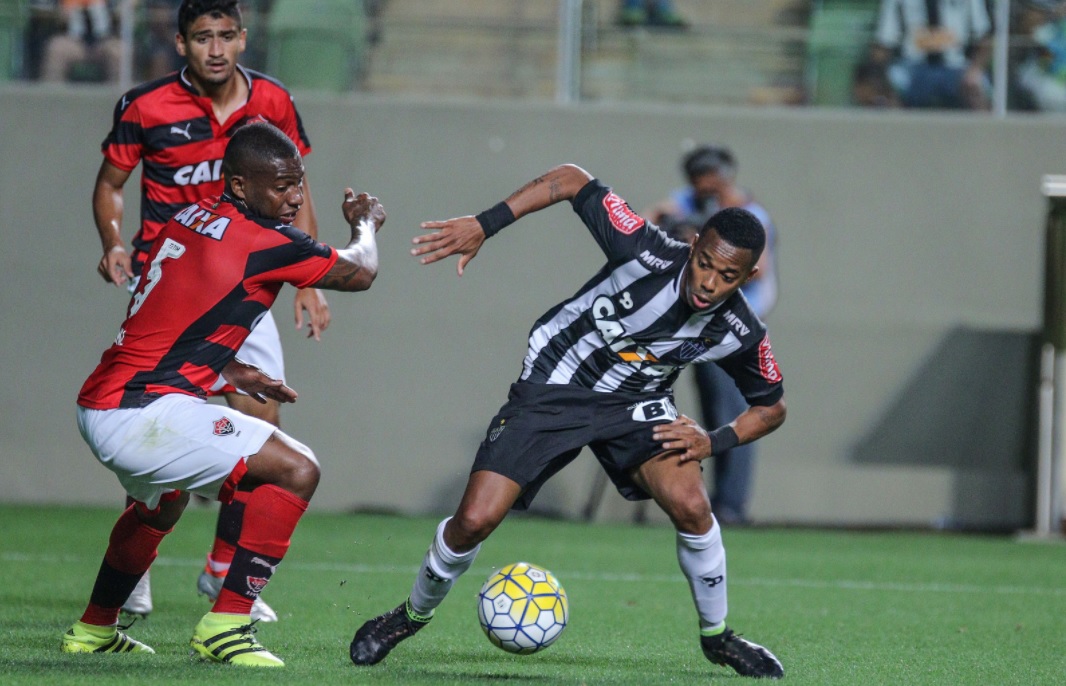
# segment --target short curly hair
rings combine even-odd
[[[242,24],[242,19],[238,0],[183,0],[178,10],[178,25],[179,33],[184,37],[188,38],[188,31],[198,18],[204,15],[209,15],[213,18],[232,17],[237,23],[239,28]]]
[[[243,176],[253,172],[274,161],[299,158],[300,154],[296,146],[288,136],[275,126],[265,121],[257,121],[240,127],[232,136],[225,150],[222,163],[223,174],[228,179],[234,176]]]
[[[751,266],[757,264],[766,245],[766,231],[762,224],[756,216],[743,208],[733,207],[720,210],[710,217],[705,224],[700,236],[700,242],[707,240],[713,229],[720,239],[738,248],[747,249],[752,252]]]

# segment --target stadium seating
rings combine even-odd
[[[365,71],[366,53],[366,19],[362,3],[351,0],[274,0],[267,28],[269,47],[267,59],[267,72],[284,82],[289,88],[338,92],[346,92],[359,84]]]
[[[811,19],[808,47],[807,84],[811,104],[845,106],[851,103],[851,85],[854,68],[865,54],[872,39],[879,5],[878,0],[823,0],[816,4]]]
[[[0,2],[0,82],[11,80],[17,75],[21,65],[22,35],[25,27],[26,17],[24,3],[20,0],[5,2]]]

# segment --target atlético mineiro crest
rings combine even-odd
[[[258,596],[266,586],[269,580],[269,578],[248,576],[246,579],[249,590],[249,592]]]
[[[213,422],[213,433],[218,436],[226,436],[231,435],[235,432],[235,427],[231,421],[226,417],[221,417],[221,418]]]

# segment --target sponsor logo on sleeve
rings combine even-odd
[[[641,228],[644,224],[644,220],[632,210],[624,200],[613,192],[609,192],[603,199],[603,204],[612,225],[616,230],[626,235],[632,234]]]
[[[723,315],[727,322],[729,322],[739,335],[744,336],[748,335],[750,332],[749,328],[741,321],[739,317],[730,310],[726,310]]]
[[[765,380],[772,383],[777,383],[782,381],[782,376],[772,351],[768,333],[759,344],[758,351],[760,373]]]
[[[651,269],[664,270],[668,269],[673,264],[673,260],[668,260],[655,256],[648,250],[644,250],[639,257],[640,260]]]

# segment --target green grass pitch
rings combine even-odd
[[[429,627],[373,668],[355,668],[346,654],[353,632],[364,620],[396,605],[406,596],[437,519],[311,513],[299,524],[291,550],[264,595],[282,619],[259,629],[261,643],[288,662],[284,670],[264,672],[194,662],[187,645],[193,626],[210,605],[195,593],[195,581],[213,533],[215,508],[191,505],[184,519],[164,543],[153,573],[155,612],[129,632],[158,650],[156,655],[62,655],[59,636],[83,611],[117,509],[0,507],[0,684],[209,684],[216,686],[243,684],[744,684],[732,671],[709,664],[698,650],[696,614],[676,563],[673,532],[668,527],[573,523],[513,516],[486,542],[471,572],[461,578]],[[727,529],[724,533],[729,565],[730,626],[774,651],[785,667],[787,683],[819,685],[1066,684],[1066,547],[1059,544],[1019,543],[1009,538],[915,533],[869,533],[790,529]],[[570,595],[570,625],[554,646],[534,656],[512,656],[493,647],[479,630],[475,606],[476,591],[492,569],[521,559],[551,568]]]

